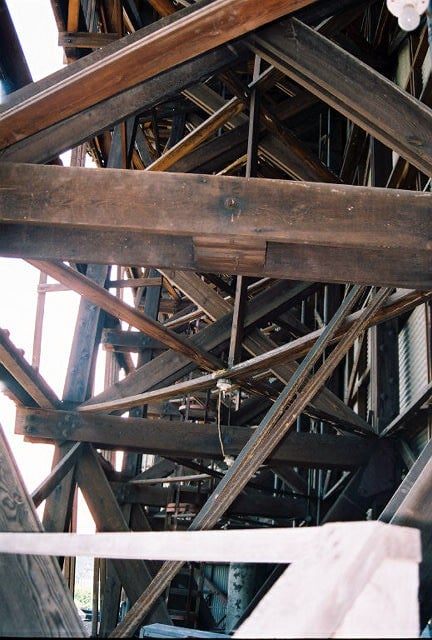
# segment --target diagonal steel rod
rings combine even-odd
[[[223,479],[209,498],[191,525],[189,530],[200,530],[212,528],[255,472],[290,428],[298,416],[314,396],[352,345],[357,337],[364,331],[369,320],[384,302],[390,294],[391,288],[381,288],[314,375],[309,377],[311,368],[322,354],[340,325],[364,291],[363,287],[355,286],[346,297],[341,306],[283,391]],[[147,589],[135,603],[110,637],[126,637],[132,635],[162,592],[184,564],[180,561],[167,561],[163,565]]]

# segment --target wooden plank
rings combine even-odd
[[[107,283],[107,288],[126,288],[130,287],[132,288],[139,287],[158,286],[162,286],[162,277],[149,277],[147,278],[131,278],[116,280],[109,280]]]
[[[232,64],[238,60],[239,56],[233,47],[223,47],[209,52],[199,57],[147,80],[90,108],[84,110],[40,132],[36,132],[24,140],[16,143],[1,152],[0,156],[2,160],[30,162],[47,162],[61,152],[88,139],[93,135],[111,127],[116,123],[141,112],[152,108],[162,100],[169,99],[186,86],[208,77],[227,64]],[[155,23],[144,29],[151,32],[156,28]]]
[[[236,283],[236,292],[233,309],[233,319],[230,340],[228,359],[228,367],[232,368],[234,364],[240,361],[241,350],[243,337],[243,320],[247,296],[247,278],[242,276],[237,276]]]
[[[86,299],[81,299],[77,316],[63,392],[63,402],[81,402],[87,399],[91,387],[94,357],[99,338],[101,319],[99,307],[91,304]],[[45,505],[43,518],[44,528],[49,531],[67,531],[70,524],[71,512],[76,485],[73,467],[57,486],[56,491],[49,494]],[[72,444],[68,442],[58,442],[54,450],[52,466],[53,471],[61,464],[63,459],[68,458],[73,448]],[[88,264],[87,269],[87,275],[98,285],[103,286],[108,274],[108,266]]]
[[[0,605],[0,632],[1,636],[56,637],[81,637],[85,636],[72,596],[65,583],[57,562],[52,558],[44,558],[33,553],[26,558],[16,555],[2,555],[0,565],[0,578],[2,586],[2,595]],[[0,426],[0,530],[15,535],[20,532],[43,532],[32,502],[25,488],[3,431]],[[42,592],[44,605],[40,606]]]
[[[101,50],[98,58],[87,57],[85,65],[74,74],[72,67],[69,77],[52,85],[48,90],[34,91],[32,96],[17,103],[4,105],[0,117],[0,149],[5,147],[35,132],[36,128],[40,130],[76,113],[77,109],[84,109],[105,99],[144,80],[239,36],[259,26],[309,4],[312,0],[268,0],[264,6],[257,0],[216,0],[207,6],[199,7],[186,17],[182,17],[145,38],[141,38],[138,32]]]
[[[430,252],[428,231],[432,199],[431,193],[343,185],[262,179],[248,179],[226,176],[176,175],[163,172],[124,171],[116,169],[93,169],[39,165],[4,164],[0,165],[0,178],[4,189],[0,211],[0,223],[59,225],[89,230],[115,228],[127,231],[145,231],[152,234],[172,234],[180,236],[196,236],[202,244],[205,237],[211,242],[222,242],[221,236],[226,237],[226,247],[236,241],[269,242],[379,250],[382,246],[388,250]],[[124,208],[125,193],[130,206]],[[94,210],[90,221],[88,216],[89,209]],[[68,201],[65,208],[65,193]]]
[[[117,33],[81,32],[76,32],[67,31],[65,32],[59,32],[58,39],[58,46],[63,47],[68,47],[90,49],[94,49],[106,46],[106,45],[116,41],[120,38]]]
[[[63,479],[73,467],[81,454],[82,446],[77,442],[61,459],[52,470],[47,478],[32,492],[31,497],[36,508],[39,506]]]
[[[388,554],[419,562],[420,556],[420,547],[415,533],[406,527],[390,528],[383,523],[364,522],[360,523],[339,523],[327,524],[321,527],[299,528],[263,528],[239,530],[192,531],[124,532],[102,532],[95,534],[59,534],[41,533],[8,535],[0,533],[0,552],[28,554],[36,550],[41,555],[50,555],[68,550],[78,556],[132,559],[173,560],[224,563],[229,562],[282,563],[295,563],[310,560],[315,554],[314,550],[327,538],[343,538],[349,541],[351,533],[365,550],[380,533],[385,539]],[[404,542],[400,547],[388,543],[392,536]]]
[[[432,173],[432,111],[418,100],[319,33],[293,18],[291,21],[278,23],[253,34],[249,40],[249,45],[254,52],[283,71],[297,82],[406,159],[429,177]]]
[[[397,251],[383,247],[376,249],[362,249],[351,247],[336,247],[307,244],[289,244],[268,242],[264,266],[258,266],[256,260],[253,271],[247,267],[250,261],[244,259],[245,251],[234,252],[231,245],[230,267],[233,273],[262,277],[296,279],[306,279],[310,281],[345,283],[351,282],[428,290],[432,288],[432,281],[430,265],[430,251],[417,251],[411,250]],[[32,224],[0,225],[0,256],[41,260],[66,260],[79,263],[98,262],[105,264],[125,264],[156,265],[160,268],[198,271],[193,240],[191,236],[156,235],[138,231],[126,232],[112,228],[104,230],[89,230],[84,235],[80,229],[68,228],[67,235],[61,227],[50,227]]]
[[[95,522],[97,530],[101,532],[117,531],[129,533],[129,529],[98,460],[96,454],[91,446],[87,445],[84,449],[77,468],[77,480]],[[130,600],[135,601],[150,582],[151,576],[144,562],[140,561],[129,562],[119,559],[112,562]],[[172,623],[164,604],[161,600],[157,606],[155,612],[149,616],[151,621],[156,622]]]
[[[211,319],[215,320],[232,310],[232,304],[221,296],[198,275],[192,272],[161,270],[165,278],[178,288]]]
[[[418,535],[404,537],[408,532],[408,528],[401,528],[398,533],[390,528],[384,530],[362,527],[359,522],[350,529],[347,524],[346,535],[340,536],[323,526],[318,528],[322,535],[314,550],[313,560],[292,564],[263,598],[249,617],[235,633],[237,638],[266,638],[270,627],[275,638],[324,637],[331,638],[385,636],[389,637],[418,635],[417,575],[421,552]],[[411,557],[412,565],[404,560],[404,546],[412,543],[415,550]],[[400,589],[394,589],[393,582],[396,578]],[[317,594],[317,583],[322,587]]]
[[[17,412],[15,432],[37,441],[67,439],[72,441],[89,442],[107,449],[133,450],[170,457],[191,458],[210,458],[221,459],[222,455],[216,425],[211,423],[198,424],[160,419],[156,420],[108,415],[94,415],[74,412],[54,411],[20,408]],[[318,435],[314,434],[293,432],[271,453],[270,460],[275,464],[284,464],[300,466],[352,468],[364,463],[368,459],[375,440],[356,436],[335,436],[327,434]],[[229,455],[238,455],[255,430],[251,427],[222,425],[222,435],[225,452]]]
[[[420,582],[419,597],[421,625],[423,628],[430,616],[430,600],[432,592],[432,564],[431,560],[432,536],[431,518],[432,506],[431,502],[432,466],[432,441],[429,441],[403,480],[393,496],[379,517],[379,521],[399,526],[411,527],[420,530],[423,550],[423,560],[420,566]]]
[[[106,350],[139,352],[145,349],[164,349],[165,347],[160,343],[140,332],[136,331],[125,331],[117,329],[103,329],[101,338],[101,342]]]
[[[220,362],[213,356],[191,346],[185,339],[171,331],[156,321],[126,304],[82,274],[63,264],[31,261],[33,265],[72,289],[99,307],[125,321],[171,348],[182,353],[205,369],[220,368]]]
[[[17,349],[10,339],[8,330],[0,329],[0,362],[9,372],[14,379],[39,406],[46,408],[52,408],[60,405],[60,401],[36,369],[33,368],[24,358],[22,350]]]

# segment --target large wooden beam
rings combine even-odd
[[[38,440],[66,440],[88,442],[104,448],[124,450],[131,450],[171,457],[188,458],[214,458],[219,459],[223,457],[216,424],[198,424],[160,419],[128,418],[104,414],[98,415],[59,411],[20,408],[17,412],[15,429],[17,433]],[[272,453],[270,459],[273,464],[286,464],[302,466],[352,468],[364,463],[368,459],[374,439],[352,436],[318,435],[292,432]],[[251,427],[222,426],[222,435],[225,453],[229,455],[238,455],[255,430]]]
[[[27,95],[16,96],[4,106],[0,115],[0,148],[4,148],[75,113],[98,103],[111,96],[113,92],[118,93],[183,62],[201,54],[262,25],[290,13],[295,10],[312,3],[312,0],[268,0],[263,7],[261,0],[217,0],[200,6],[188,15],[180,18],[143,38],[139,31],[103,49],[99,55],[92,54],[76,67],[70,66],[70,72],[58,80],[48,81],[48,87],[38,87]]]
[[[294,18],[267,27],[253,34],[249,40],[251,49],[331,106],[406,159],[428,176],[432,175],[432,110],[389,80],[322,35]]]
[[[432,196],[428,193],[386,189],[288,181],[101,169],[68,168],[55,166],[0,164],[0,178],[3,188],[0,210],[0,228],[1,232],[0,253],[11,256],[8,233],[23,224],[27,235],[36,224],[36,235],[56,229],[69,230],[59,246],[51,247],[51,254],[71,253],[67,246],[74,241],[97,253],[96,239],[103,243],[105,259],[112,259],[111,243],[114,233],[124,241],[113,252],[121,265],[146,262],[145,247],[151,238],[152,266],[161,266],[168,257],[169,267],[173,266],[172,259],[188,262],[185,268],[200,271],[221,271],[304,279],[312,278],[323,281],[356,281],[427,289],[432,287],[429,229]],[[128,247],[137,233],[146,244],[137,243],[134,262]],[[166,247],[167,237],[171,244],[170,255],[159,256],[157,245]],[[28,250],[38,252],[37,244]],[[93,251],[87,259],[95,261]]]
[[[67,587],[58,565],[54,558],[44,558],[37,555],[30,555],[27,559],[17,555],[7,555],[1,554],[0,560],[1,599],[0,604],[0,635],[10,637],[84,637],[85,634],[70,592]],[[42,532],[43,528],[39,521],[33,504],[25,488],[3,431],[0,426],[0,531],[14,533],[25,532]],[[43,594],[43,606],[41,602],[41,594]]]

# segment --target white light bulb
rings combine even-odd
[[[399,16],[398,23],[401,29],[405,31],[411,31],[415,29],[419,26],[420,22],[420,15],[416,9],[412,4],[405,4]]]

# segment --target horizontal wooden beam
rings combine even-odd
[[[0,534],[0,553],[51,555],[71,555],[93,557],[160,560],[169,559],[181,559],[193,561],[218,562],[290,563],[308,560],[313,556],[316,546],[322,538],[327,536],[348,539],[353,531],[372,540],[378,535],[383,535],[387,541],[395,538],[403,541],[404,559],[420,560],[420,546],[416,534],[407,528],[388,528],[381,522],[327,524],[322,527],[269,529],[227,530],[194,532],[190,531],[158,532],[123,532],[88,534],[64,533]],[[387,543],[388,555],[394,554],[394,546]]]
[[[432,197],[429,193],[375,188],[288,181],[103,169],[72,168],[4,163],[0,167],[0,179],[3,191],[0,207],[0,255],[8,255],[38,251],[37,237],[45,238],[44,250],[48,249],[47,238],[53,230],[68,230],[67,237],[51,236],[61,243],[51,248],[51,254],[74,253],[74,242],[94,263],[98,248],[107,261],[120,258],[120,264],[142,263],[151,257],[153,266],[183,268],[199,271],[219,271],[281,277],[345,282],[351,281],[426,289],[432,288],[429,226]],[[11,234],[19,233],[19,225],[24,225],[22,241],[28,233],[27,246],[10,248]],[[113,237],[124,240],[116,247],[112,246]],[[96,245],[96,240],[103,242],[103,248]]]
[[[304,87],[406,159],[428,176],[432,176],[432,110],[411,95],[321,34],[294,18],[261,29],[250,36],[249,45],[252,50],[288,75]]]
[[[110,97],[114,92],[118,93],[181,63],[242,35],[247,32],[311,3],[314,0],[267,0],[264,6],[260,0],[215,0],[214,2],[201,4],[187,16],[183,16],[143,38],[139,31],[99,51],[99,55],[87,56],[84,63],[79,64],[61,79],[33,91],[25,98],[14,97],[4,104],[0,116],[0,148],[4,148],[32,134]]]
[[[279,523],[296,518],[305,519],[311,506],[308,502],[308,494],[307,490],[300,496],[285,495],[281,496],[274,496],[269,493],[253,490],[249,488],[237,497],[228,510],[227,515],[235,515],[265,517],[277,519]],[[131,482],[111,482],[110,485],[120,505],[140,505],[165,509],[173,499],[173,491],[164,487],[151,487]],[[185,503],[191,505],[190,510],[195,513],[201,508],[208,496],[206,488],[201,487],[200,491],[195,490],[189,485],[178,486],[178,497],[179,503]]]
[[[38,439],[83,441],[107,448],[135,450],[148,453],[185,458],[223,458],[216,424],[201,424],[137,418],[129,418],[107,415],[93,415],[84,413],[18,408],[15,428],[16,433]],[[368,459],[374,439],[352,436],[315,435],[303,433],[290,433],[274,451],[269,459],[274,464],[286,464],[304,466],[353,468],[363,463]],[[253,428],[246,427],[222,426],[222,435],[224,450],[227,455],[237,455],[254,432]]]

